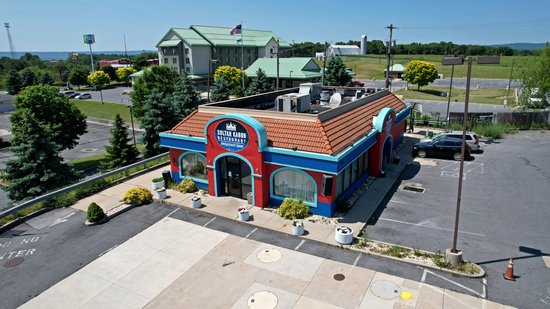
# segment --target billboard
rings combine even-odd
[[[95,43],[95,38],[94,34],[85,34],[84,36],[83,34],[83,39],[85,44],[91,44]]]

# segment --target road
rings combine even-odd
[[[473,154],[471,159],[465,162],[457,249],[464,251],[464,258],[483,266],[487,273],[487,291],[490,299],[520,308],[548,308],[550,301],[550,239],[547,234],[550,229],[550,210],[548,202],[550,198],[550,166],[546,159],[550,149],[550,133],[546,131],[521,131],[494,143],[482,144],[483,154]],[[366,231],[370,238],[436,252],[450,248],[452,244],[457,192],[459,162],[440,159],[417,159],[405,169],[394,188],[395,193],[384,201]],[[502,277],[511,256],[515,258],[515,275],[519,276],[515,282],[505,281]],[[423,193],[403,190],[403,185],[416,186],[426,189]]]
[[[438,113],[442,116],[439,117],[445,118],[447,107],[447,101],[416,100],[411,100],[409,99],[404,101],[408,104],[416,103],[422,106],[422,114],[429,115],[433,113]],[[470,113],[474,113],[491,112],[495,113],[502,112],[509,112],[513,111],[513,110],[503,105],[486,104],[472,103],[468,103],[468,110]],[[450,112],[458,112],[462,113],[464,110],[464,102],[451,102],[449,107]]]
[[[507,89],[509,81],[508,79],[480,79],[473,78],[471,81],[471,89],[480,88],[496,88]],[[365,82],[365,87],[378,88],[385,88],[385,80],[379,80],[359,79],[363,82]],[[457,88],[466,89],[466,78],[453,78],[453,88]],[[391,86],[393,91],[395,90],[407,87],[408,82],[401,80],[393,80]],[[443,79],[438,79],[429,85],[436,86],[449,87],[450,83],[450,78]],[[512,80],[510,83],[510,88],[519,88],[520,84],[516,81]]]
[[[108,223],[99,226],[89,227],[83,225],[85,213],[69,208],[56,210],[29,221],[0,236],[0,277],[8,278],[0,288],[3,306],[14,308],[58,282],[139,232],[158,221],[168,214],[172,218],[181,220],[240,237],[297,251],[359,267],[366,268],[478,296],[483,294],[483,287],[480,279],[460,278],[436,271],[427,271],[420,267],[381,257],[368,255],[312,240],[307,240],[287,234],[255,226],[188,208],[173,208],[164,204],[152,204],[132,209],[116,217]]]

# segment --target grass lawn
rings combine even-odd
[[[73,160],[68,162],[68,164],[74,168],[78,172],[82,172],[90,169],[99,167],[102,162],[105,158],[107,153],[103,153],[94,155],[83,158]],[[146,146],[142,144],[138,144],[137,147],[139,152],[143,151],[144,147]]]
[[[116,114],[120,114],[121,118],[128,124],[131,123],[130,111],[128,107],[125,105],[113,103],[102,103],[97,101],[83,100],[71,100],[86,116],[101,119],[114,120]],[[134,116],[134,123],[139,123],[139,121]]]
[[[409,90],[401,89],[393,93],[397,95],[403,95],[404,99],[434,100],[437,101],[447,101],[448,97],[442,97],[440,93],[447,93],[449,89],[448,87],[441,87],[433,86],[421,87],[419,92],[415,86],[409,88]],[[502,104],[506,95],[506,89],[489,89],[482,88],[478,89],[470,89],[470,102],[473,103],[498,104]],[[465,89],[459,89],[453,88],[452,91],[451,101],[465,102]],[[509,96],[509,100],[513,99],[511,90]]]
[[[480,65],[473,61],[472,70],[472,78],[484,78],[509,79],[512,63],[515,60],[513,71],[515,78],[519,71],[525,70],[527,63],[536,57],[532,56],[502,56],[500,64]],[[356,79],[385,79],[384,70],[386,67],[386,59],[385,55],[368,55],[364,56],[340,56],[347,67],[356,72]],[[441,66],[442,55],[393,55],[392,60],[393,64],[401,64],[405,66],[409,62],[413,60],[423,60],[434,63],[439,73],[444,75],[445,78],[450,77],[451,71],[451,66]],[[465,77],[467,69],[467,64],[455,66],[454,78]],[[322,62],[318,62],[322,68]]]

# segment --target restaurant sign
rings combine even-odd
[[[216,127],[215,135],[216,140],[220,146],[226,150],[233,152],[237,152],[243,150],[248,144],[249,140],[249,136],[247,131],[245,127],[241,124],[235,121],[230,120],[220,122]]]

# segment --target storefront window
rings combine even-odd
[[[315,203],[315,186],[311,178],[304,172],[298,170],[286,169],[276,173],[273,178],[273,193],[278,196],[298,199],[302,199],[304,202]]]
[[[207,172],[205,158],[203,155],[196,153],[189,153],[184,155],[181,159],[180,166],[180,172],[182,176],[194,178],[203,180],[207,180]]]

